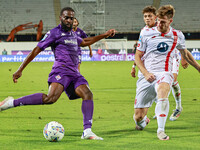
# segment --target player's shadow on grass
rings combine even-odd
[[[98,134],[105,136],[103,137],[118,137],[120,135],[129,135],[136,134],[139,132],[133,128],[129,128],[129,129],[115,130],[102,131]]]

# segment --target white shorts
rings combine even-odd
[[[169,84],[171,89],[171,87],[174,79],[173,76],[173,74],[168,72],[165,72],[161,73],[154,73],[155,77],[156,75],[156,79],[155,81],[151,83],[146,80],[144,76],[140,77],[137,82],[137,87],[136,92],[135,103],[134,108],[147,108],[151,107],[152,103],[154,102],[156,97],[157,97],[157,90],[158,86],[160,83],[165,82]],[[169,95],[170,91],[168,94]]]
[[[173,68],[172,73],[174,73],[178,75],[180,62],[180,57],[178,54],[176,58],[175,56],[173,59]]]

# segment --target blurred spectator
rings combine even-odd
[[[7,55],[7,52],[5,48],[2,52],[2,55]]]
[[[102,54],[102,49],[99,47],[97,52],[98,54]]]
[[[133,47],[133,53],[135,54],[136,53],[137,45],[137,40]]]

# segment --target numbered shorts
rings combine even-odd
[[[156,80],[155,81],[151,83],[146,80],[144,76],[140,77],[137,82],[137,85],[136,94],[134,108],[147,108],[151,107],[152,104],[155,100],[157,96],[157,89],[159,84],[163,82],[165,82],[169,84],[171,88],[172,84],[173,80],[174,80],[173,75],[172,73],[165,72],[163,73],[159,73],[153,74],[156,76]],[[168,94],[169,95],[170,91]]]

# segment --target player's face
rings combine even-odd
[[[147,12],[143,14],[143,18],[146,25],[150,28],[154,26],[156,21],[156,17],[153,13],[149,12]]]
[[[60,17],[61,24],[62,28],[66,31],[71,31],[73,24],[74,16],[74,12],[72,11],[66,11],[68,10],[64,11],[62,15]]]
[[[170,28],[169,29],[171,22],[172,24],[173,19],[172,21],[172,17],[170,20],[167,16],[163,16],[165,17],[159,18],[157,20],[157,26],[159,31],[163,33],[167,33],[168,32]]]
[[[78,27],[78,23],[77,19],[74,19],[73,25],[73,29],[76,29],[77,25]]]

